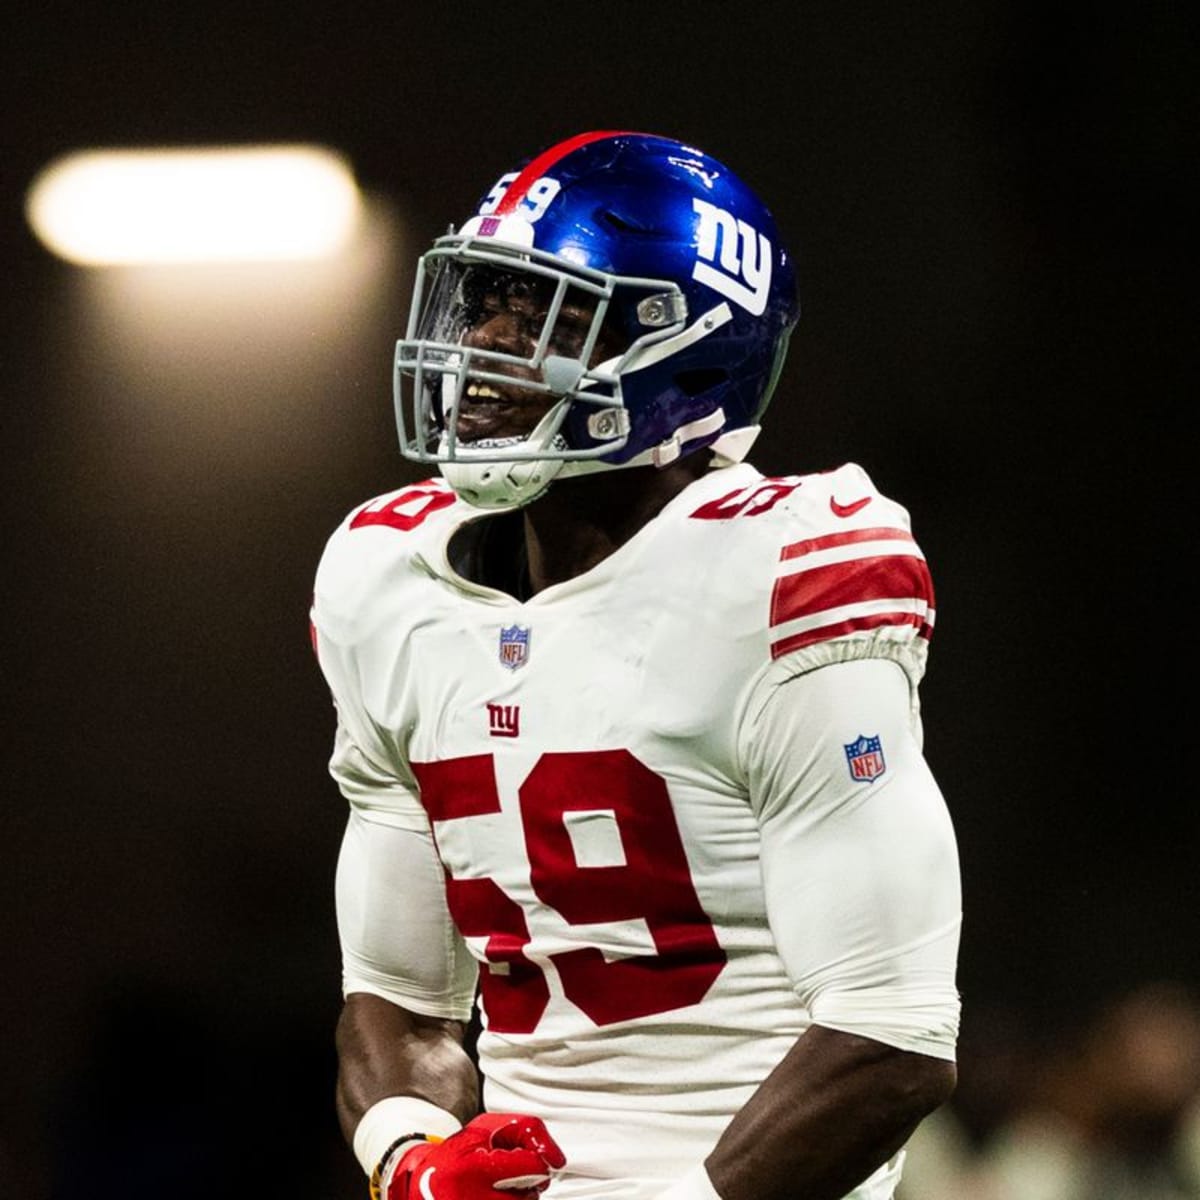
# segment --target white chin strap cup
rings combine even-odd
[[[562,459],[530,459],[502,461],[472,460],[470,446],[461,444],[456,449],[456,460],[441,462],[440,469],[443,476],[458,495],[469,504],[484,509],[503,509],[521,506],[535,499],[545,491],[564,466]],[[550,409],[521,444],[525,447],[546,447],[553,436],[551,430],[556,424],[556,408]]]
[[[518,462],[472,462],[460,460],[440,463],[441,474],[460,497],[469,504],[484,509],[501,509],[521,506],[535,499],[545,491],[564,465],[563,460],[530,460]]]

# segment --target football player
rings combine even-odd
[[[825,473],[767,479],[746,461],[799,316],[792,262],[768,209],[730,169],[699,149],[665,137],[603,130],[563,140],[498,178],[462,227],[437,240],[420,261],[409,326],[395,353],[395,396],[402,453],[438,474],[357,507],[331,537],[318,570],[312,616],[315,645],[337,709],[331,771],[350,807],[336,885],[345,1002],[338,1028],[340,1122],[378,1197],[394,1200],[588,1199],[655,1200],[884,1200],[894,1194],[909,1134],[952,1091],[959,1005],[955,979],[961,897],[952,821],[922,754],[917,694],[935,616],[930,576],[906,514],[853,463]]]

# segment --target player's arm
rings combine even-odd
[[[532,1200],[564,1158],[539,1120],[514,1114],[477,1114],[479,1099],[476,1070],[463,1045],[463,1033],[473,1007],[477,970],[447,908],[444,877],[429,823],[399,750],[362,703],[363,651],[356,637],[355,601],[339,594],[347,579],[357,580],[358,571],[338,568],[348,544],[335,536],[321,563],[310,618],[314,649],[333,696],[338,720],[330,772],[351,807],[337,868],[336,903],[345,1002],[335,1035],[339,1062],[336,1103],[340,1125],[369,1178],[373,1200],[470,1200],[496,1200],[495,1184],[508,1183],[510,1200]]]
[[[781,956],[814,1023],[731,1123],[706,1163],[708,1177],[723,1200],[755,1200],[801,1196],[808,1200],[837,1200],[895,1155],[923,1117],[948,1098],[955,1084],[954,1048],[960,1007],[954,981],[961,907],[957,854],[950,817],[920,750],[911,715],[908,680],[898,666],[886,661],[869,660],[829,665],[779,685],[753,722],[749,760],[752,789],[762,832],[762,866],[771,927]],[[869,783],[855,779],[845,749],[861,736],[880,737],[883,771]]]
[[[921,1120],[949,1097],[955,1084],[955,1064],[891,1047],[876,1040],[814,1025],[798,1042],[733,1121],[704,1166],[721,1200],[758,1200],[802,1196],[807,1200],[839,1200],[900,1151]]]
[[[362,791],[367,770],[345,731],[341,729],[334,760],[353,805],[343,838],[336,875],[336,912],[342,956],[344,1004],[335,1035],[338,1056],[337,1111],[343,1132],[368,1171],[390,1142],[407,1131],[442,1136],[454,1132],[478,1110],[476,1072],[462,1042],[474,990],[474,967],[448,919],[441,871],[428,829],[414,810],[408,816],[396,797],[389,809],[367,807]],[[412,1098],[409,1105],[380,1103],[394,1097]]]
[[[479,1094],[476,1069],[463,1045],[465,1022],[419,1014],[373,993],[351,993],[346,996],[336,1030],[338,1069],[336,1102],[339,1121],[346,1140],[352,1146],[365,1114],[386,1097],[416,1097],[450,1114],[460,1126],[470,1120],[479,1110]],[[446,1122],[444,1130],[455,1132]]]
[[[547,1185],[552,1170],[563,1165],[563,1155],[538,1119],[518,1114],[480,1114],[477,1069],[464,1047],[464,1032],[474,996],[476,968],[450,918],[446,904],[443,874],[426,820],[404,785],[376,770],[341,726],[332,767],[352,805],[338,863],[336,890],[345,1000],[335,1036],[339,1062],[336,1103],[342,1129],[371,1182],[371,1195],[382,1200],[495,1200],[501,1184],[512,1200],[531,1200]]]
[[[462,1022],[421,1016],[371,993],[351,993],[346,998],[337,1033],[339,1068],[337,1102],[342,1129],[370,1176],[370,1196],[379,1200],[534,1200],[548,1184],[553,1170],[564,1165],[564,1157],[540,1120],[522,1114],[479,1114],[475,1067],[463,1049]]]

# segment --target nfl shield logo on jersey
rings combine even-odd
[[[529,655],[530,629],[514,625],[500,630],[499,641],[499,660],[502,666],[514,670],[525,664]]]
[[[886,769],[880,738],[876,736],[860,736],[857,740],[844,746],[852,779],[862,782],[871,782],[883,774]]]

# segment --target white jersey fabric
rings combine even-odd
[[[478,1046],[488,1109],[542,1115],[569,1159],[550,1196],[650,1198],[703,1159],[745,1101],[813,1021],[938,1057],[953,1058],[959,1009],[954,976],[961,899],[951,821],[921,754],[917,694],[934,617],[932,584],[905,510],[880,494],[856,464],[818,475],[769,479],[744,463],[713,471],[680,493],[630,540],[590,571],[524,601],[461,578],[451,566],[447,543],[466,522],[489,519],[435,479],[384,496],[351,514],[330,539],[318,571],[312,616],[315,647],[338,709],[332,772],[352,808],[336,880],[345,992],[372,992],[422,1014],[467,1019],[478,988],[486,1025]],[[851,1194],[857,1200],[884,1200],[898,1180],[899,1156]]]

